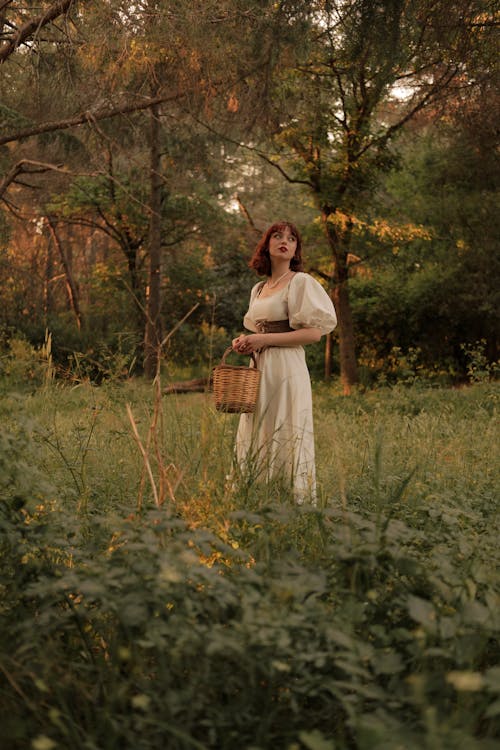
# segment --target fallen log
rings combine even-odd
[[[204,392],[210,388],[211,384],[211,378],[206,377],[185,381],[181,381],[172,383],[163,389],[163,393],[167,395],[177,393]]]

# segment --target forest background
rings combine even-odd
[[[492,0],[180,1],[0,0],[0,728],[5,750],[152,750],[402,750],[497,750],[500,735],[500,647],[498,397],[498,118],[497,3]],[[260,483],[234,466],[235,417],[215,411],[210,393],[163,395],[167,380],[205,376],[240,326],[254,277],[246,265],[260,232],[275,218],[292,219],[304,230],[307,270],[326,286],[341,321],[333,337],[307,348],[314,388],[319,503],[297,506],[280,482]]]
[[[50,356],[59,376],[102,378],[142,373],[154,376],[160,354],[177,373],[204,374],[240,327],[254,278],[246,263],[261,232],[271,221],[284,218],[298,223],[305,237],[306,269],[322,282],[336,304],[340,323],[332,339],[309,350],[309,362],[315,379],[339,374],[346,394],[357,381],[367,384],[422,377],[446,384],[494,374],[498,357],[498,81],[496,4],[485,0],[406,0],[179,2],[0,2],[0,166],[3,176],[0,186],[0,327],[4,371],[16,360]]]

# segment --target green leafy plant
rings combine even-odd
[[[426,748],[494,750],[500,731],[498,532],[492,436],[498,390],[495,383],[474,385],[465,392],[396,388],[355,395],[349,399],[317,389],[318,470],[323,489],[318,507],[295,506],[277,484],[263,487],[251,481],[228,488],[225,474],[232,461],[233,420],[215,412],[208,395],[158,398],[151,409],[151,386],[116,382],[105,387],[45,388],[24,404],[11,395],[0,406],[4,429],[0,442],[0,530],[0,719],[8,748],[148,748],[247,750],[388,750]],[[144,464],[125,411],[128,403],[155,483],[168,468],[179,479],[173,492],[156,505],[150,483],[140,484]]]
[[[491,363],[486,355],[486,340],[483,339],[472,344],[463,344],[461,348],[466,358],[467,366],[466,364],[467,375],[469,382],[474,383],[486,382],[499,371],[499,362]]]

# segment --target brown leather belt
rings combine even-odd
[[[293,330],[289,324],[289,319],[284,320],[270,321],[258,321],[256,324],[259,333],[280,333],[289,332]]]

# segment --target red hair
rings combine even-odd
[[[296,226],[292,222],[283,221],[272,224],[266,231],[259,242],[248,265],[260,275],[271,276],[271,263],[269,251],[269,240],[273,233],[277,231],[283,231],[286,227],[297,238],[297,245],[295,254],[290,263],[290,269],[293,271],[303,271],[302,250],[302,242],[300,234]]]

